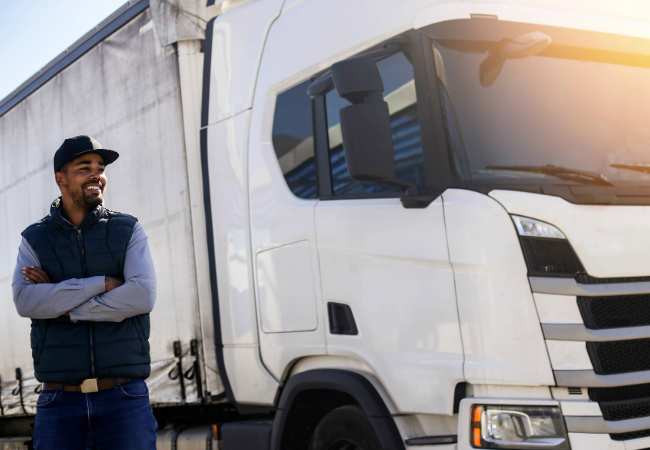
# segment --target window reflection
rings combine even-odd
[[[274,148],[281,170],[290,189],[297,197],[307,199],[314,199],[318,197],[316,174],[313,134],[312,101],[306,92],[312,80],[308,80],[279,95],[276,102],[272,139]]]

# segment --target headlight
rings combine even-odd
[[[561,239],[566,239],[565,235],[560,230],[554,226],[545,222],[530,218],[515,215],[511,215],[520,236],[533,237],[539,237]]]
[[[570,449],[564,424],[559,407],[549,406],[502,406],[474,405],[472,409],[472,421],[471,440],[473,448],[500,449],[543,449],[566,450]]]

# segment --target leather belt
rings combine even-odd
[[[79,385],[63,385],[63,390],[66,392],[75,392],[90,393],[113,388],[115,384],[114,378],[105,378],[103,379],[88,379]],[[52,383],[44,382],[42,385],[42,390],[60,390],[62,385],[58,383]],[[117,378],[117,383],[118,385],[133,379],[134,378]]]

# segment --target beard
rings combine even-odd
[[[67,190],[75,205],[77,207],[83,210],[88,214],[98,206],[103,203],[103,193],[98,196],[90,196],[85,194],[83,185],[80,190],[72,190],[68,184]]]

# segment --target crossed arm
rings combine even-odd
[[[101,276],[78,279],[71,279],[58,283],[52,283],[47,274],[40,268],[40,259],[25,240],[21,243],[12,284],[14,301],[18,313],[23,317],[42,319],[53,318],[69,314],[72,321],[110,321],[117,322],[136,315],[148,313],[153,309],[156,291],[155,271],[149,249],[147,236],[138,222],[126,251],[124,267],[124,281],[115,278]]]
[[[28,267],[22,267],[22,273],[25,277],[25,281],[29,281],[33,284],[53,284],[46,272],[40,268],[32,265]],[[105,293],[109,292],[114,289],[124,284],[123,280],[113,277],[105,276],[104,279]],[[70,316],[70,312],[66,312],[61,315]]]

